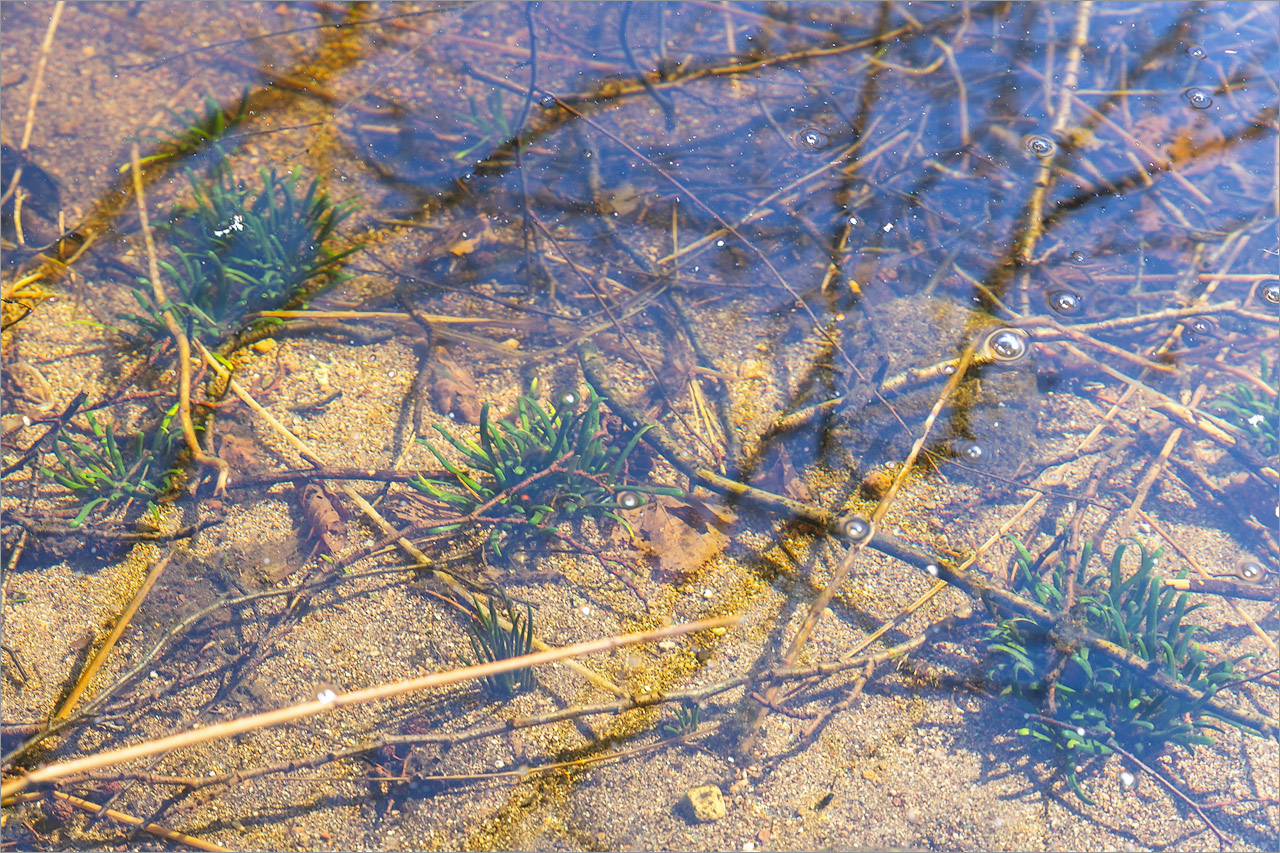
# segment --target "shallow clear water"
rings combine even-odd
[[[1267,3],[761,4],[39,4],[4,4],[4,743],[6,779],[59,762],[308,701],[295,721],[76,775],[61,790],[7,806],[17,842],[41,849],[172,844],[84,816],[102,804],[229,848],[1148,849],[1273,849],[1276,839],[1277,285],[1277,11]],[[742,622],[523,672],[365,703],[347,694],[546,644],[555,647],[729,614]]]

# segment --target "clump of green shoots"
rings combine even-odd
[[[54,436],[53,449],[58,468],[41,467],[42,472],[87,501],[69,525],[78,528],[94,510],[125,500],[150,501],[171,488],[178,469],[170,467],[172,438],[171,425],[177,406],[164,418],[148,440],[146,432],[140,431],[127,438],[118,439],[112,423],[101,424],[92,412],[85,414],[93,436],[92,441],[84,442],[72,436],[65,426]]]
[[[487,113],[481,109],[473,95],[468,97],[471,121],[479,133],[479,137],[474,139],[474,134],[468,134],[466,147],[452,155],[454,159],[460,161],[466,160],[483,147],[496,148],[516,136],[507,115],[500,89],[494,88],[486,98]]]
[[[657,486],[630,486],[623,483],[624,467],[645,430],[634,432],[624,446],[618,447],[601,423],[600,398],[590,391],[584,407],[577,391],[562,393],[553,408],[545,407],[536,400],[536,382],[528,395],[518,398],[515,411],[505,419],[492,419],[488,403],[481,408],[478,443],[458,440],[437,425],[439,434],[468,460],[470,471],[453,463],[428,442],[423,442],[453,479],[449,481],[419,476],[409,484],[457,513],[458,522],[443,524],[430,532],[445,532],[467,522],[492,525],[489,542],[500,555],[505,542],[515,530],[532,528],[546,533],[563,521],[585,516],[606,517],[628,526],[616,512],[641,506],[644,494],[681,494],[680,490]]]
[[[1275,399],[1262,399],[1249,384],[1239,383],[1231,390],[1220,395],[1215,402],[1215,408],[1222,414],[1231,416],[1246,433],[1248,440],[1263,458],[1274,459],[1280,451],[1280,416]],[[1275,387],[1280,376],[1280,360],[1269,365],[1265,354],[1261,358],[1261,379],[1268,385]]]
[[[169,305],[155,305],[148,281],[133,291],[145,314],[125,317],[156,336],[163,331],[162,313],[169,308],[175,309],[181,322],[215,338],[222,338],[238,329],[246,315],[259,310],[281,307],[322,288],[307,284],[323,275],[325,287],[340,279],[335,267],[356,248],[337,253],[324,245],[351,208],[333,204],[314,182],[300,192],[298,175],[281,176],[264,168],[259,174],[260,188],[234,179],[225,163],[215,166],[207,180],[188,172],[193,191],[192,204],[175,209],[169,231],[172,237],[171,259],[159,262],[169,291]]]
[[[1090,574],[1086,570],[1094,555],[1090,545],[1085,545],[1074,562],[1060,558],[1045,578],[1034,573],[1035,558],[1015,538],[1016,564],[1020,583],[1035,601],[1056,615],[1052,638],[1025,617],[1000,620],[986,637],[986,649],[993,663],[987,678],[1026,715],[1019,733],[1052,744],[1065,760],[1067,780],[1081,801],[1093,803],[1080,789],[1076,769],[1080,762],[1115,752],[1115,746],[1138,755],[1159,752],[1172,745],[1188,748],[1213,742],[1206,732],[1215,728],[1210,701],[1218,691],[1242,678],[1233,668],[1242,658],[1211,663],[1194,638],[1205,629],[1185,619],[1202,605],[1188,605],[1188,595],[1167,587],[1152,573],[1161,552],[1140,547],[1140,565],[1130,574],[1122,566],[1126,547],[1121,545],[1112,556],[1107,573]],[[1167,692],[1146,677],[1091,656],[1089,646],[1070,638],[1079,635],[1084,628],[1149,662],[1156,662],[1167,676],[1194,689],[1202,697],[1193,702]]]
[[[680,737],[696,732],[700,724],[701,707],[698,703],[685,699],[673,707],[673,721],[663,725],[663,731],[673,737]]]
[[[211,94],[206,94],[204,101],[204,112],[202,116],[189,108],[183,108],[181,112],[166,107],[166,112],[180,124],[182,130],[174,131],[160,130],[158,136],[140,137],[140,141],[147,141],[157,144],[157,150],[139,159],[142,166],[173,159],[197,155],[203,151],[209,151],[218,157],[223,156],[221,141],[226,134],[240,124],[248,112],[248,89],[242,93],[238,104],[225,110]],[[132,164],[127,163],[119,168],[122,173],[128,170]]]
[[[501,598],[503,615],[510,628],[504,625],[495,601],[498,596],[490,596],[487,609],[477,600],[462,602],[471,616],[467,631],[473,653],[479,663],[505,660],[529,654],[533,652],[533,627],[532,608],[526,603],[524,613],[503,594]],[[493,698],[510,698],[533,684],[534,677],[531,669],[525,668],[486,677],[484,683],[486,692]]]

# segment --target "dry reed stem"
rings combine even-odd
[[[45,36],[42,42],[30,93],[23,134],[19,146],[19,151],[24,154],[29,147],[34,128],[37,107],[42,90],[44,77],[55,34],[65,7],[65,0],[56,1]],[[3,195],[4,200],[18,192],[23,169],[23,164],[19,162],[12,175],[9,186],[5,188]],[[20,234],[21,228],[19,211],[15,208],[14,216],[16,230]]]
[[[638,633],[608,637],[551,650],[423,676],[394,683],[380,685],[233,720],[118,749],[43,767],[6,781],[0,787],[0,798],[8,798],[34,784],[46,783],[109,766],[305,719],[345,707],[358,705],[546,664],[571,658],[738,624],[740,616],[726,616],[666,627]]]
[[[1021,309],[1025,314],[1029,308],[1029,289],[1030,265],[1033,259],[1036,245],[1044,230],[1043,216],[1044,204],[1052,182],[1055,158],[1048,157],[1041,162],[1036,173],[1027,206],[1022,231],[1015,245],[1013,260],[1025,268],[1019,276],[1018,292],[1021,298]],[[1065,67],[1059,87],[1059,96],[1049,134],[1056,139],[1061,139],[1069,122],[1072,91],[1077,84],[1084,46],[1087,40],[1090,20],[1093,8],[1093,0],[1082,0],[1075,6],[1076,16]]]
[[[231,469],[225,461],[204,451],[199,444],[190,410],[191,374],[191,351],[190,342],[174,315],[173,309],[164,307],[169,304],[159,272],[157,250],[146,207],[141,173],[139,144],[134,142],[131,147],[132,182],[148,259],[148,266],[153,298],[164,319],[165,325],[178,348],[179,402],[179,414],[186,443],[194,461],[201,465],[215,468],[218,472],[214,494],[222,496],[226,494],[226,483]]]
[[[54,720],[60,720],[69,716],[81,696],[123,633],[131,622],[133,616],[165,570],[172,556],[167,552],[149,571],[139,588],[117,620],[115,625],[103,644],[78,678],[71,692],[54,714]]]
[[[1156,458],[1150,465],[1139,482],[1129,506],[1123,514],[1117,527],[1117,533],[1122,538],[1127,536],[1135,517],[1142,507],[1152,487],[1163,471],[1173,450],[1184,434],[1183,427],[1175,427],[1168,436]],[[1192,394],[1187,406],[1193,409],[1201,402],[1206,392],[1206,386],[1200,384]]]
[[[209,841],[164,827],[152,822],[148,822],[129,814],[105,807],[73,795],[60,791],[52,791],[48,794],[84,811],[104,816],[174,842],[180,844],[215,853],[231,853],[228,849]],[[20,795],[17,799],[24,802],[42,799],[46,794],[36,792]]]
[[[396,537],[394,542],[416,562],[415,569],[431,569],[433,576],[461,598],[471,597],[472,593],[464,587],[449,573],[434,567],[431,559],[404,536],[396,534],[395,528],[361,495],[349,484],[343,483],[338,486],[385,534]],[[296,437],[280,421],[253,398],[232,376],[225,366],[214,359],[204,346],[197,342],[205,363],[227,382],[227,387],[252,411],[258,415],[305,459],[323,471],[325,463],[307,444]],[[616,695],[624,695],[624,690],[577,661],[567,661],[566,665],[597,686]],[[552,648],[540,640],[535,638],[531,645],[544,651]],[[507,629],[513,628],[506,619],[499,614],[499,622]]]
[[[974,348],[971,343],[961,355],[955,371],[941,391],[907,457],[886,493],[881,499],[871,517],[870,524],[873,532],[882,520],[909,474],[943,408],[952,398],[974,357]],[[832,578],[811,604],[805,620],[797,631],[782,658],[785,665],[793,665],[826,608],[852,570],[863,547],[869,543],[871,536],[862,541],[853,543]],[[771,701],[776,700],[776,687],[766,694]]]
[[[1138,514],[1147,523],[1204,579],[1209,580],[1211,576],[1194,556],[1182,548],[1166,528],[1150,516],[1144,510],[1139,509]],[[1228,598],[1227,603],[1257,637],[1261,639],[1270,649],[1274,653],[1280,652],[1277,644],[1268,633],[1263,631],[1252,617],[1242,609],[1235,600]]]

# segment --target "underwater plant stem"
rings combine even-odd
[[[1013,253],[1013,260],[1024,268],[1019,275],[1018,289],[1020,300],[1020,310],[1026,314],[1029,310],[1029,293],[1030,265],[1034,258],[1037,243],[1044,232],[1044,204],[1053,180],[1056,157],[1045,157],[1039,164],[1026,208],[1024,222]],[[1075,6],[1075,22],[1058,91],[1058,98],[1050,131],[1050,137],[1061,138],[1070,120],[1072,100],[1071,96],[1077,85],[1084,47],[1087,40],[1093,5],[1092,0],[1083,0]]]
[[[6,781],[0,787],[0,797],[10,797],[35,784],[55,781],[69,776],[169,752],[176,749],[227,738],[308,718],[345,707],[364,704],[581,656],[739,624],[741,618],[735,615],[714,618],[637,633],[611,636],[569,646],[376,686],[342,694],[326,700],[316,700],[188,731],[122,748],[45,766]]]
[[[1199,574],[1201,582],[1212,582],[1212,578],[1196,558],[1182,547],[1164,526],[1140,508],[1139,515],[1147,523]],[[1227,603],[1241,620],[1250,627],[1251,631],[1269,647],[1273,654],[1280,652],[1275,641],[1268,632],[1262,630],[1252,616],[1242,609],[1236,601],[1227,597]],[[1252,592],[1258,593],[1266,592],[1268,601],[1274,598],[1274,593],[1257,586]],[[1171,585],[1178,583],[1166,579],[1164,584]],[[1241,597],[1253,598],[1253,594],[1246,596],[1241,593]],[[1189,584],[1188,589],[1193,589]],[[1205,588],[1205,592],[1211,591]]]
[[[200,446],[190,411],[191,369],[191,351],[190,342],[174,315],[173,309],[164,307],[169,303],[160,277],[156,246],[146,207],[141,174],[139,144],[135,142],[131,146],[132,181],[148,258],[148,269],[154,299],[158,310],[162,309],[165,325],[178,347],[179,414],[185,440],[194,461],[201,465],[215,468],[218,472],[214,495],[226,496],[226,484],[230,471],[228,463],[216,456],[206,453]]]
[[[913,467],[940,413],[950,400],[973,359],[975,349],[972,343],[962,353],[955,371],[941,391],[908,455],[889,488],[876,507],[870,519],[873,531],[881,522]],[[868,540],[852,544],[833,577],[811,604],[805,620],[797,631],[783,657],[784,663],[789,666],[794,663],[825,610],[853,568],[863,545],[871,544]]]
[[[70,715],[78,701],[128,626],[137,610],[166,569],[172,554],[167,552],[148,572],[141,585],[117,620],[115,625],[101,647],[78,677],[71,691],[54,714],[54,720],[64,719]]]
[[[1152,487],[1163,471],[1173,450],[1184,434],[1184,427],[1175,427],[1169,434],[1156,458],[1150,465],[1137,486],[1134,497],[1122,517],[1117,527],[1117,533],[1122,538],[1127,536],[1135,518],[1140,511]],[[1206,386],[1201,384],[1194,391],[1188,405],[1193,410],[1199,405],[1206,393]]]
[[[65,0],[59,0],[55,4],[42,42],[29,97],[23,133],[19,146],[19,151],[25,153],[29,147],[35,124],[36,112],[43,87],[44,76],[56,31],[65,6]],[[20,159],[10,179],[9,186],[4,189],[3,200],[7,200],[19,189],[23,168]],[[18,221],[18,212],[14,210],[15,224],[20,229]]]
[[[81,810],[106,817],[179,844],[215,853],[230,853],[229,849],[203,839],[180,832],[117,810],[109,808],[61,791],[50,791],[49,795]],[[23,800],[29,796],[34,799],[46,796],[40,792],[29,795],[22,795]]]

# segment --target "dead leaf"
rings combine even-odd
[[[656,572],[662,582],[671,583],[694,571],[722,550],[728,539],[724,531],[733,519],[732,514],[716,509],[696,498],[677,498],[665,496],[656,496],[628,520],[638,534],[632,540],[643,551],[649,553],[656,565]]]
[[[449,357],[443,347],[437,347],[433,364],[432,398],[437,408],[443,414],[452,414],[457,418],[471,424],[478,424],[481,408],[478,399],[478,392],[474,378],[468,369]]]
[[[346,532],[344,513],[340,505],[323,485],[312,483],[303,488],[299,494],[299,501],[311,536],[319,539],[328,553],[333,554],[342,549]]]

